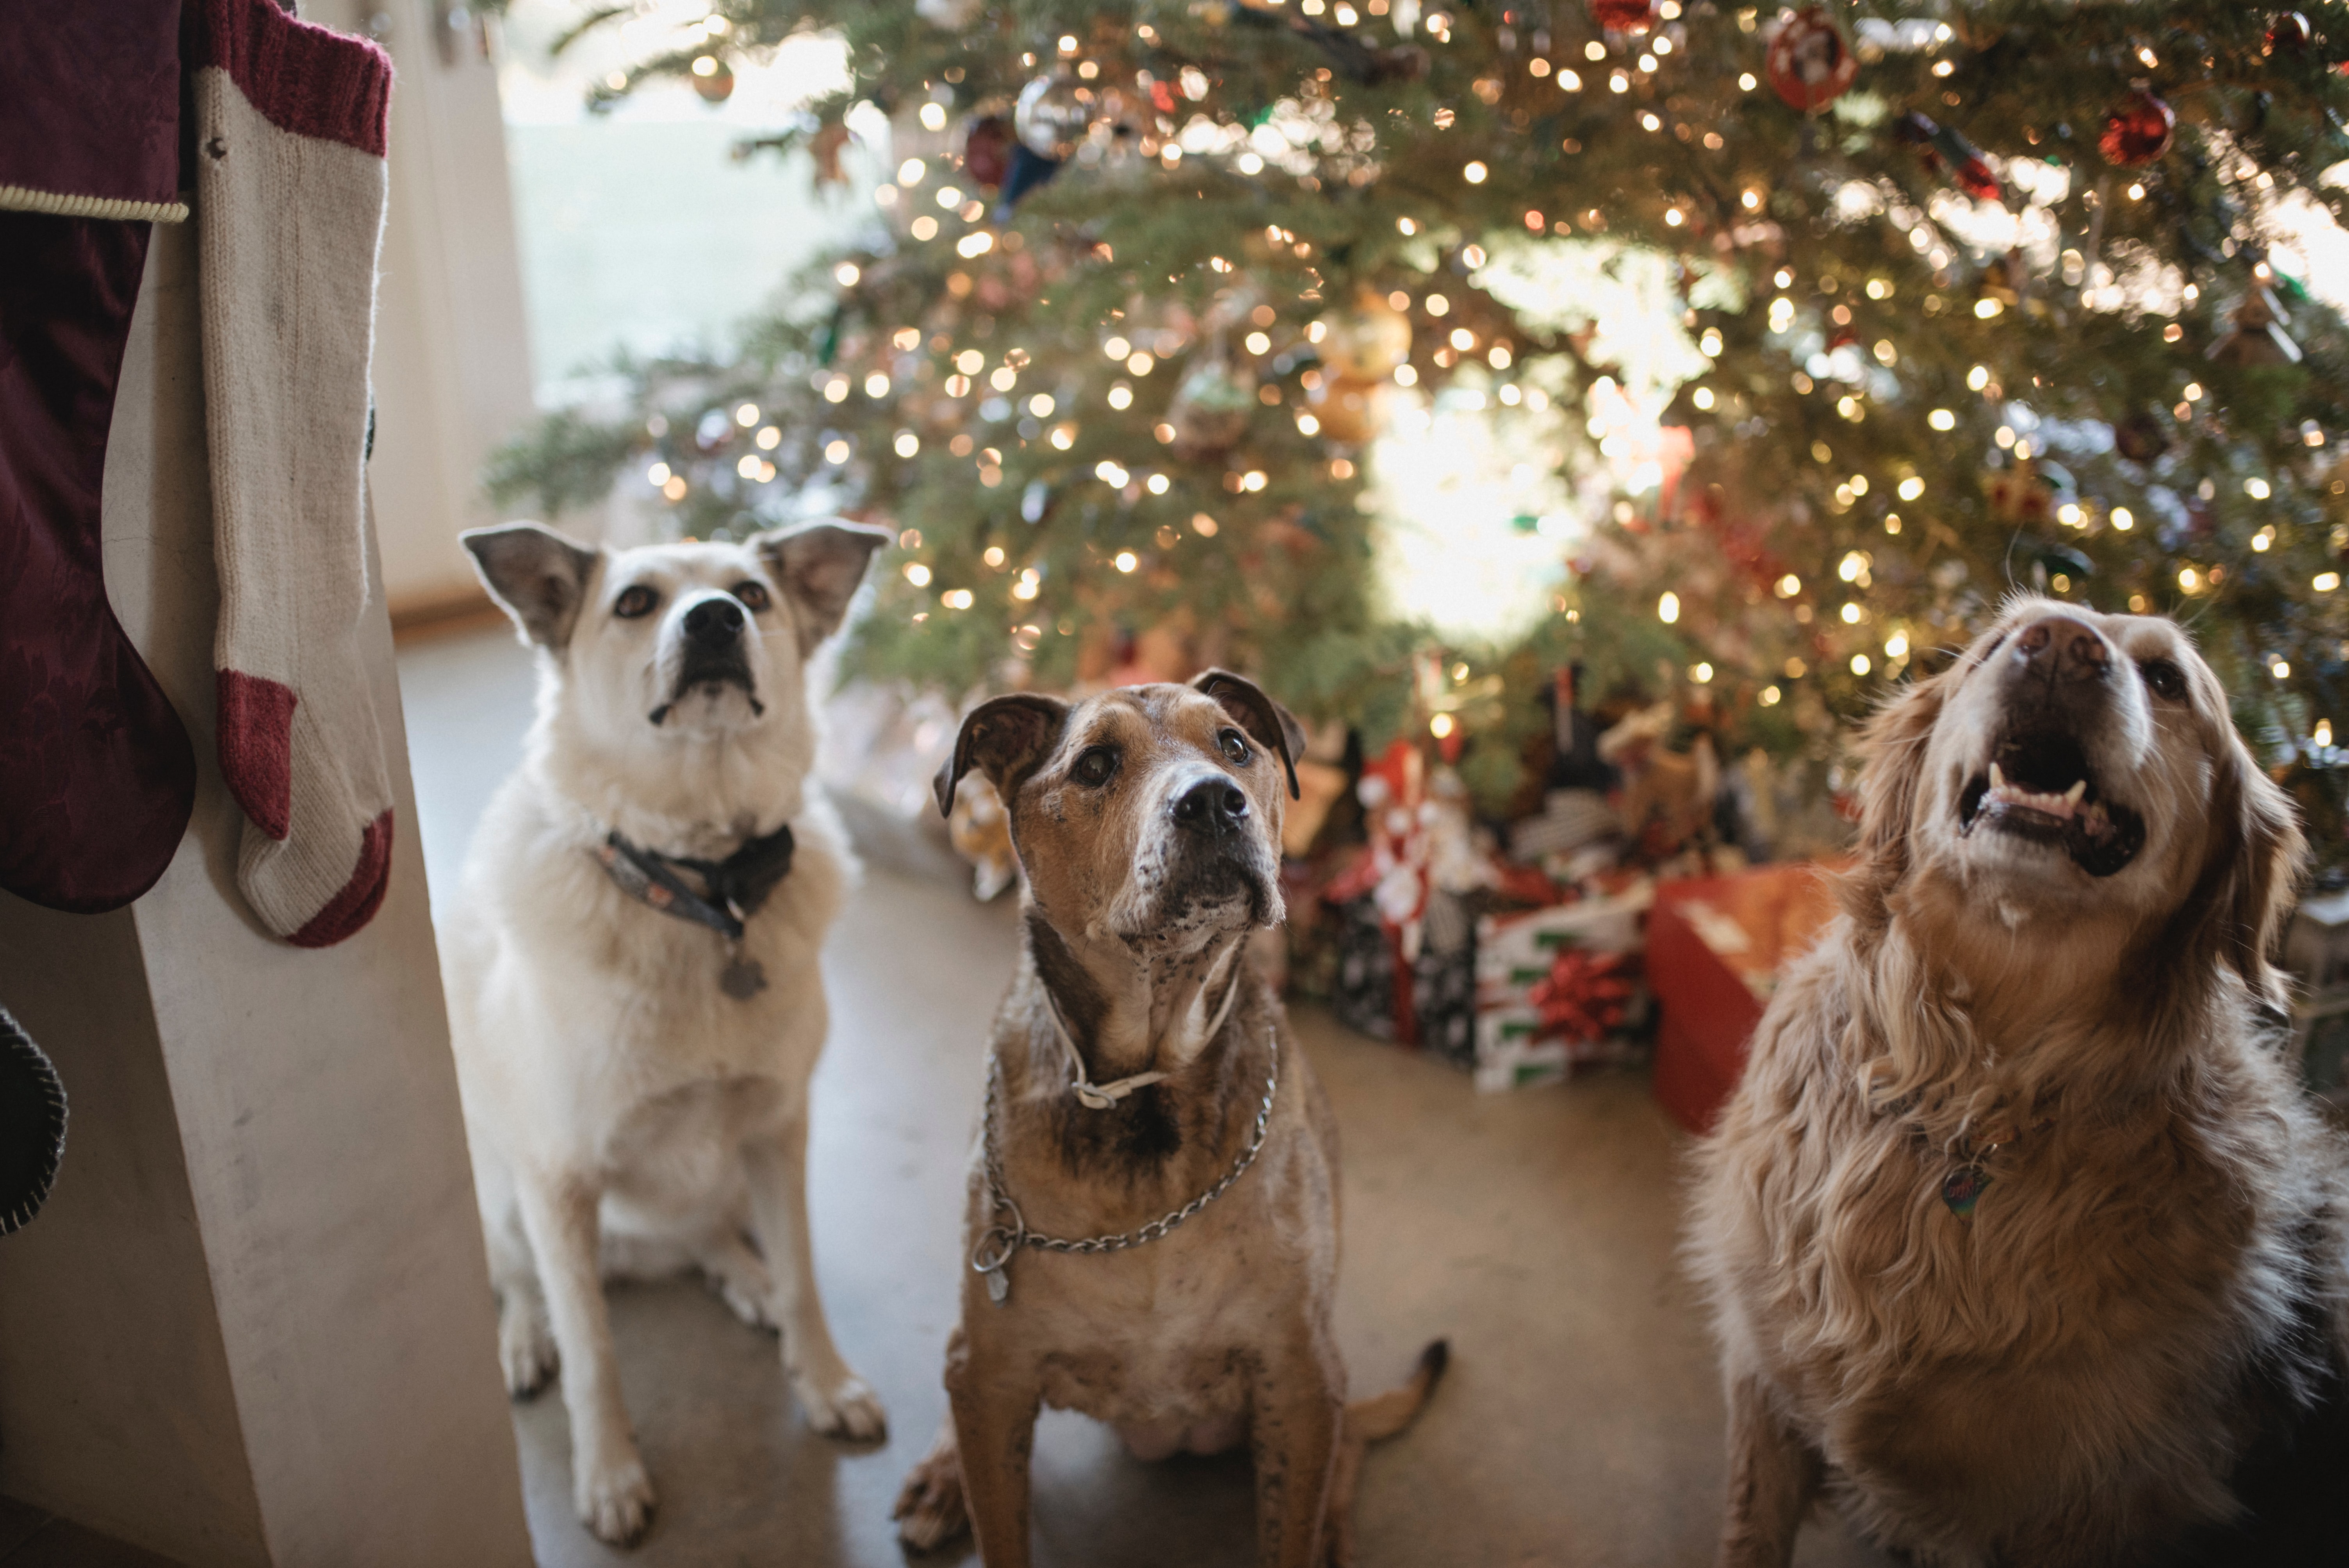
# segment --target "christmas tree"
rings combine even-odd
[[[556,416],[500,459],[492,489],[554,514],[619,482],[686,535],[738,534],[823,508],[901,530],[850,652],[854,670],[963,693],[1218,663],[1248,669],[1309,717],[1441,739],[1490,808],[1510,797],[1551,670],[1578,662],[1587,691],[1707,700],[1724,747],[1822,758],[1891,683],[1932,669],[2012,588],[2189,621],[2238,700],[2237,719],[2338,848],[2342,770],[2332,726],[2348,719],[2349,336],[2287,263],[2293,234],[2341,216],[2349,15],[2338,0],[2301,14],[2219,1],[1867,0],[1780,13],[1694,0],[1423,5],[1420,0],[725,0],[602,94],[669,73],[721,94],[734,65],[810,28],[844,38],[852,81],[776,145],[805,144],[833,171],[852,125],[885,116],[896,178],[876,190],[873,242],[793,282],[730,358],[632,365],[629,407]]]

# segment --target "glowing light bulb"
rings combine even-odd
[[[1675,624],[1680,617],[1681,604],[1677,593],[1667,591],[1661,595],[1657,611],[1660,620],[1666,624]]]

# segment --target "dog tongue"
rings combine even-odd
[[[2031,810],[2067,822],[2078,813],[2086,786],[2085,779],[2075,780],[2067,791],[2054,793],[2032,791],[2007,780],[1998,764],[1993,761],[1989,769],[1990,788],[1987,793],[1988,800],[2003,806]]]

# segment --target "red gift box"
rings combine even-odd
[[[1697,1134],[1710,1130],[1743,1073],[1750,1037],[1787,963],[1802,954],[1837,911],[1830,876],[1836,866],[1803,862],[1764,867],[1733,876],[1671,882],[1659,885],[1648,927],[1647,975],[1660,1011],[1653,1073],[1654,1094],[1681,1124]]]

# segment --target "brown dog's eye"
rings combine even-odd
[[[1242,735],[1237,730],[1226,727],[1219,732],[1217,738],[1218,745],[1224,756],[1235,765],[1245,766],[1252,759],[1252,753]]]
[[[1071,775],[1079,782],[1090,787],[1098,787],[1105,783],[1115,770],[1119,756],[1114,749],[1104,747],[1096,747],[1088,749],[1078,758],[1071,769]]]
[[[755,614],[769,609],[771,602],[770,593],[764,585],[755,581],[746,581],[736,585],[731,591],[732,596]]]
[[[657,596],[653,590],[642,584],[636,584],[625,589],[616,600],[613,606],[613,613],[620,618],[638,618],[649,613],[657,603]]]
[[[2182,672],[2175,664],[2164,659],[2152,659],[2140,664],[2140,672],[2148,687],[2158,696],[2168,700],[2177,700],[2186,694],[2186,682]]]

